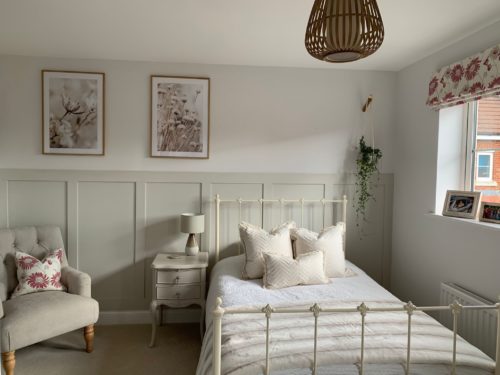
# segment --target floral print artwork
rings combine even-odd
[[[157,146],[159,151],[199,152],[203,152],[203,144],[201,140],[201,133],[202,129],[199,115],[202,110],[200,96],[202,90],[200,85],[159,83],[157,88],[158,96],[157,112],[158,116],[157,130],[158,134],[158,142]]]
[[[153,98],[151,140],[152,156],[177,157],[207,158],[208,154],[209,108],[209,80],[200,78],[160,77],[152,77],[152,94]]]
[[[500,94],[500,44],[477,55],[468,58],[462,61],[445,67],[439,70],[432,78],[429,85],[427,104],[435,109],[439,109],[451,106],[462,104],[469,101],[482,99],[481,97]]]
[[[104,150],[103,141],[103,103],[104,75],[100,73],[88,73],[43,71],[44,146],[44,153],[73,154],[103,154]]]
[[[19,251],[15,253],[15,261],[17,269],[17,276],[19,283],[11,296],[14,297],[35,292],[52,290],[61,291],[65,289],[61,282],[61,262],[63,258],[63,249],[58,249],[48,254],[42,261],[33,256]]]
[[[50,123],[49,127],[51,148],[96,148],[98,132],[97,123],[97,81],[88,79],[52,78],[50,81],[50,87],[49,91],[50,99]]]

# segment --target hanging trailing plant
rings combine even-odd
[[[359,142],[358,156],[356,162],[357,166],[356,179],[356,193],[357,199],[355,208],[359,227],[359,218],[366,219],[366,211],[367,205],[370,199],[375,199],[374,195],[370,192],[372,185],[372,176],[376,173],[378,173],[378,163],[382,156],[382,152],[380,149],[371,147],[367,145],[363,135]]]

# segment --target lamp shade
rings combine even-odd
[[[310,55],[316,58],[327,62],[338,63],[354,61],[372,55],[381,45],[384,38],[384,28],[381,16],[376,0],[315,0],[306,30],[305,43],[306,48]]]
[[[181,232],[190,234],[191,233],[203,233],[204,229],[205,219],[204,214],[186,213],[181,214]]]

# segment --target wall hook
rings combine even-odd
[[[366,102],[365,103],[362,108],[362,110],[363,112],[367,112],[373,100],[373,95],[369,95]]]

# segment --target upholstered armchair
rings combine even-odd
[[[98,302],[91,298],[91,280],[89,275],[70,267],[64,253],[61,262],[61,282],[67,288],[67,292],[55,291],[46,291],[22,295],[14,298],[9,298],[18,283],[15,261],[15,254],[17,250],[27,253],[39,259],[43,259],[48,252],[64,247],[60,229],[53,226],[42,226],[40,227],[26,227],[10,229],[0,229],[0,310],[2,363],[7,375],[13,375],[15,364],[15,350],[74,330],[83,328],[86,345],[86,351],[90,353],[93,349],[94,325],[98,321],[99,307]]]

